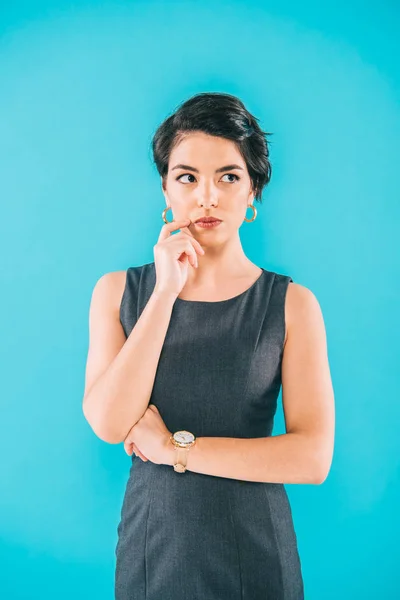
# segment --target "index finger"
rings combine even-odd
[[[172,232],[176,230],[185,228],[186,230],[185,224],[188,224],[189,219],[184,219],[186,220],[176,221],[172,221],[162,226],[161,230],[159,235],[158,242],[166,239],[170,236]]]
[[[193,233],[190,231],[189,226],[193,224],[191,220],[190,223],[187,225],[180,228],[182,232],[194,238]]]

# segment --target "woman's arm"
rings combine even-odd
[[[333,455],[335,418],[334,407],[334,396],[329,367],[325,329],[320,306],[313,293],[305,287],[295,283],[289,283],[285,306],[285,318],[287,325],[287,337],[282,360],[282,398],[287,434],[261,438],[198,437],[196,443],[188,452],[187,469],[199,473],[250,481],[281,483],[302,483],[321,484],[329,473]],[[166,444],[165,464],[173,465],[174,448]]]
[[[169,325],[175,297],[167,292],[159,292],[155,288],[127,340],[118,317],[123,287],[118,284],[121,272],[105,274],[98,281],[93,291],[90,309],[90,338],[86,372],[86,381],[83,405],[84,415],[98,437],[107,442],[116,444],[123,441],[132,427],[142,416],[148,405],[162,348]]]

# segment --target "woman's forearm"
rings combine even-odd
[[[329,469],[325,455],[323,441],[305,433],[292,433],[260,438],[199,437],[188,452],[187,469],[199,473],[247,481],[292,484],[319,484],[324,480]],[[166,464],[173,465],[175,448],[171,444],[167,446]]]

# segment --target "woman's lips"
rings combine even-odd
[[[200,227],[203,228],[214,228],[218,226],[222,221],[217,220],[215,221],[208,221],[210,222],[203,221],[199,221],[195,222],[195,225]]]

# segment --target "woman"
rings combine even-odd
[[[304,588],[296,536],[284,483],[320,484],[326,479],[332,459],[334,431],[334,403],[322,314],[314,294],[288,276],[256,266],[244,255],[238,231],[244,221],[253,222],[257,214],[255,204],[271,177],[267,136],[239,99],[228,94],[203,93],[189,99],[157,129],[153,141],[153,152],[167,206],[162,215],[165,222],[154,249],[154,262],[103,275],[94,288],[90,311],[90,338],[84,405],[85,416],[98,436],[111,444],[122,442],[133,461],[121,511],[116,550],[115,600],[267,600],[303,600]],[[273,423],[281,384],[287,434],[272,437]],[[166,220],[166,210],[171,209],[175,220]],[[246,218],[246,208],[252,208],[253,218]]]

